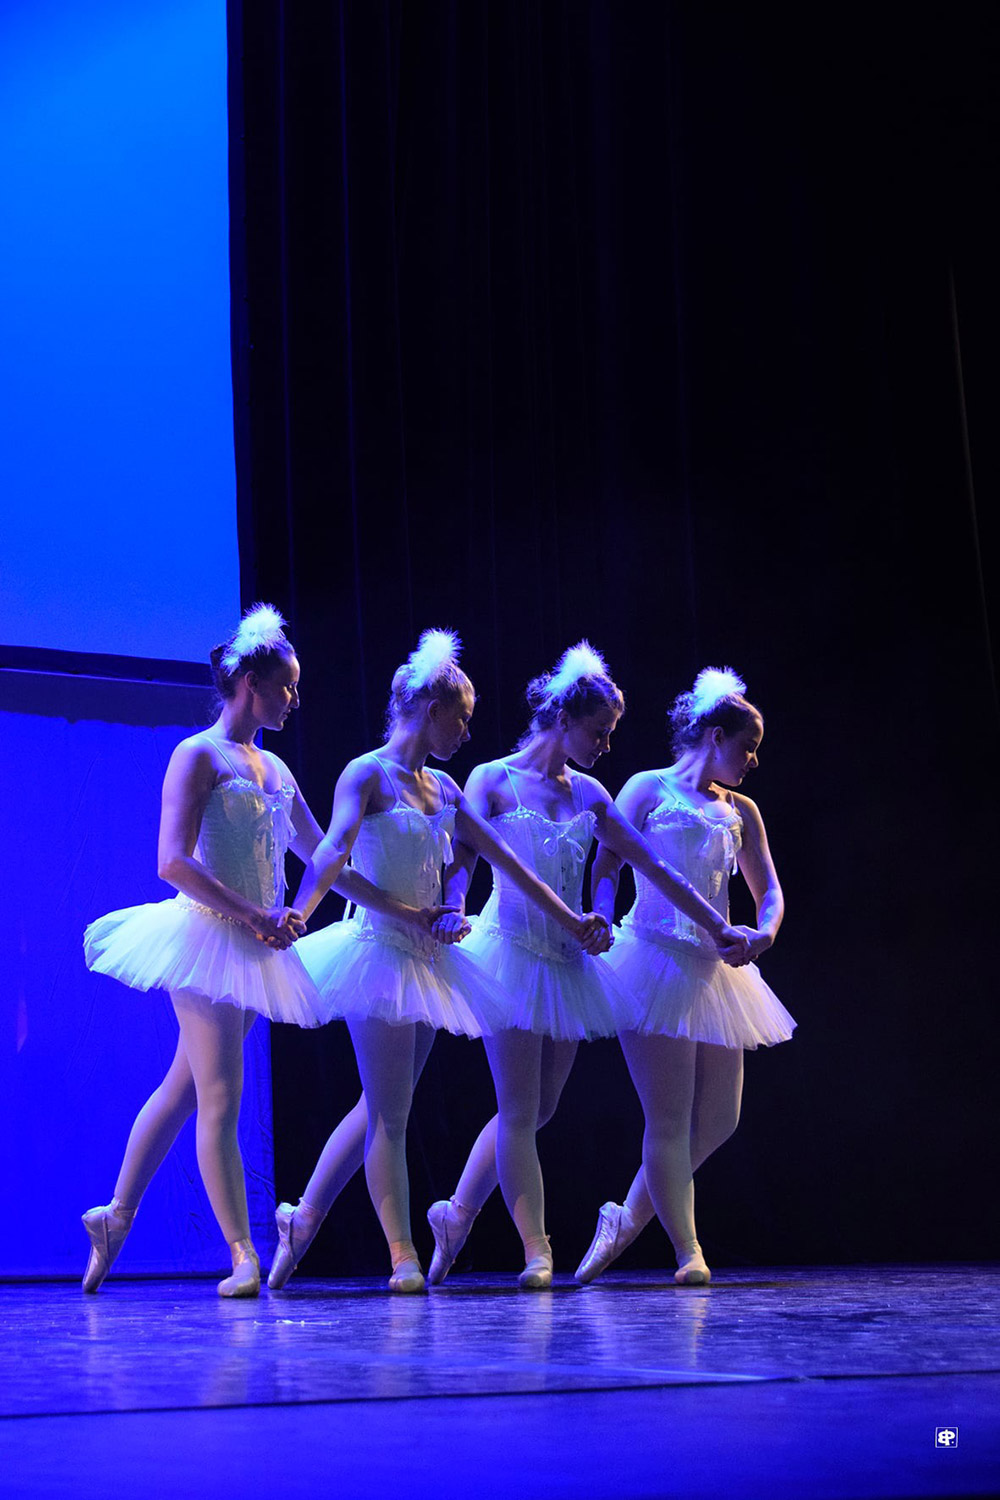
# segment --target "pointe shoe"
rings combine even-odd
[[[695,1242],[694,1247],[679,1257],[679,1267],[673,1278],[678,1285],[695,1286],[708,1285],[711,1280],[711,1273],[705,1261],[700,1246]]]
[[[272,1290],[278,1290],[284,1287],[311,1244],[322,1222],[323,1215],[315,1210],[304,1210],[303,1203],[293,1206],[286,1202],[281,1202],[275,1212],[279,1243],[267,1280],[268,1287]]]
[[[114,1198],[110,1205],[93,1208],[82,1215],[82,1222],[91,1243],[91,1248],[82,1283],[83,1292],[96,1294],[119,1253],[134,1220],[136,1209],[123,1206]]]
[[[465,1243],[477,1213],[455,1204],[454,1199],[436,1201],[427,1212],[427,1219],[434,1237],[435,1246],[427,1279],[429,1285],[438,1285],[444,1280]]]
[[[553,1259],[548,1236],[544,1236],[539,1240],[534,1242],[544,1247],[527,1260],[525,1267],[518,1277],[520,1288],[528,1290],[543,1290],[551,1287],[553,1272]]]
[[[391,1250],[393,1272],[388,1284],[388,1291],[399,1294],[419,1294],[426,1290],[425,1278],[412,1243],[399,1241],[399,1248]]]
[[[601,1274],[634,1239],[638,1231],[627,1218],[625,1207],[609,1201],[601,1207],[596,1231],[591,1244],[575,1273],[575,1279],[578,1283],[587,1284]]]
[[[219,1296],[227,1298],[256,1298],[260,1293],[260,1269],[258,1256],[250,1238],[233,1242],[230,1247],[232,1252],[233,1272],[219,1283],[217,1288]]]

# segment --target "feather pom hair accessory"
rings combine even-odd
[[[421,634],[416,650],[408,658],[408,672],[406,687],[408,694],[418,690],[434,680],[440,670],[450,663],[457,662],[461,649],[461,641],[455,632],[442,629],[428,629]]]
[[[236,633],[222,657],[221,664],[227,673],[235,672],[244,658],[264,648],[274,648],[288,643],[284,633],[285,621],[279,612],[271,605],[260,603],[251,607],[245,614]]]
[[[725,698],[745,695],[746,685],[731,667],[718,668],[708,667],[699,672],[694,684],[690,700],[690,715],[693,722],[712,710]]]
[[[598,677],[609,678],[608,668],[600,653],[585,640],[581,640],[578,644],[566,650],[545,687],[545,700],[552,702],[564,696],[577,682],[586,677]]]

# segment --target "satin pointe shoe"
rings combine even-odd
[[[268,1287],[272,1290],[278,1290],[284,1287],[311,1244],[322,1222],[324,1216],[301,1202],[296,1207],[286,1202],[279,1203],[275,1213],[279,1242],[267,1280]]]
[[[82,1215],[82,1222],[91,1243],[91,1248],[82,1283],[83,1292],[96,1294],[119,1253],[134,1220],[136,1209],[124,1207],[116,1198],[109,1205],[92,1208]]]
[[[536,1251],[527,1258],[524,1270],[519,1274],[518,1281],[521,1288],[527,1290],[543,1290],[551,1287],[553,1272],[553,1260],[550,1242],[548,1236],[530,1242],[525,1248]]]
[[[220,1281],[217,1288],[219,1296],[227,1298],[256,1298],[260,1293],[260,1269],[258,1256],[251,1240],[247,1238],[230,1244],[233,1267],[232,1274]]]
[[[587,1285],[603,1272],[632,1241],[638,1232],[629,1221],[624,1207],[609,1201],[601,1207],[596,1231],[591,1244],[575,1273],[575,1281]]]
[[[427,1219],[433,1234],[435,1246],[427,1279],[429,1285],[438,1285],[445,1279],[467,1239],[477,1212],[456,1204],[453,1198],[433,1203],[427,1213]]]
[[[393,1273],[388,1283],[389,1292],[408,1295],[423,1293],[426,1289],[426,1282],[414,1246],[409,1242],[398,1242],[391,1247]]]
[[[699,1244],[695,1242],[692,1248],[678,1255],[678,1269],[673,1276],[677,1285],[696,1286],[708,1285],[711,1280],[711,1273],[706,1263]]]

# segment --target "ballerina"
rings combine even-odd
[[[326,1019],[321,999],[292,946],[306,927],[299,911],[283,904],[285,851],[290,847],[306,859],[321,834],[286,764],[254,743],[261,728],[279,732],[298,703],[299,666],[279,613],[268,604],[250,609],[232,637],[210,655],[222,711],[210,727],[182,741],[172,753],[163,784],[158,860],[159,875],[178,889],[174,899],[113,912],[91,923],[84,934],[87,966],[140,990],[167,989],[180,1027],[176,1052],[166,1076],[139,1113],[131,1131],[111,1203],[89,1210],[82,1218],[92,1246],[82,1288],[96,1293],[121,1249],[146,1188],[187,1118],[197,1109],[197,1156],[209,1201],[232,1254],[233,1270],[217,1287],[223,1297],[251,1297],[259,1291],[259,1262],[250,1237],[244,1171],[236,1133],[243,1079],[243,1043],[258,1014],[304,1026],[318,1026]]]
[[[298,1205],[279,1204],[276,1214],[280,1245],[268,1281],[273,1290],[286,1284],[342,1186],[363,1159],[370,1194],[388,1244],[392,1267],[389,1290],[401,1293],[423,1292],[425,1280],[412,1239],[404,1140],[414,1089],[438,1028],[473,1037],[487,1035],[502,1018],[506,999],[497,984],[453,944],[469,930],[461,914],[438,911],[442,867],[451,861],[453,833],[495,865],[578,944],[607,943],[610,925],[602,918],[579,916],[525,866],[473,809],[448,774],[425,768],[428,756],[445,762],[467,741],[475,700],[473,686],[458,663],[459,641],[450,631],[426,631],[413,655],[394,674],[386,744],[351,761],[338,780],[330,828],[310,861],[296,897],[296,908],[308,918],[330,885],[331,873],[349,853],[361,873],[410,909],[411,920],[385,916],[367,907],[359,919],[335,924],[301,941],[298,952],[327,1002],[328,1014],[347,1019],[358,1062],[364,1095],[332,1134]],[[425,929],[426,913],[433,913],[447,929],[440,942]]]
[[[543,915],[529,907],[498,870],[491,895],[463,947],[502,985],[508,998],[503,1027],[485,1040],[498,1097],[498,1111],[479,1134],[452,1197],[432,1204],[428,1216],[436,1244],[429,1275],[432,1284],[442,1282],[465,1242],[474,1220],[498,1181],[525,1247],[528,1265],[521,1284],[538,1289],[552,1284],[552,1255],[544,1223],[544,1192],[536,1141],[537,1130],[553,1115],[581,1040],[616,1033],[629,1015],[627,1000],[604,961],[574,950]],[[624,699],[600,654],[584,640],[564,653],[558,667],[529,684],[530,727],[514,754],[475,768],[466,785],[467,800],[570,905],[579,909],[586,857],[594,839],[641,870],[666,902],[677,903],[691,924],[702,924],[716,941],[738,951],[743,942],[715,909],[667,863],[658,859],[594,778],[569,768],[569,761],[589,770],[610,747],[610,738],[624,709]],[[463,905],[477,856],[460,841],[446,885],[445,904]],[[444,916],[436,931],[456,919]]]
[[[733,790],[757,764],[764,723],[759,711],[745,698],[746,686],[731,669],[701,671],[691,692],[679,695],[671,714],[676,761],[666,769],[641,773],[629,779],[617,800],[621,812],[662,856],[677,864],[723,918],[728,920],[728,879],[738,863],[756,902],[757,927],[736,926],[747,947],[723,962],[693,926],[638,873],[636,902],[624,920],[608,960],[632,1000],[632,1017],[619,1039],[645,1115],[642,1165],[623,1204],[604,1203],[594,1238],[575,1275],[584,1284],[600,1275],[656,1214],[666,1230],[678,1258],[677,1283],[703,1286],[712,1278],[696,1236],[693,1173],[735,1131],[740,1111],[744,1050],[788,1040],[796,1024],[751,962],[772,945],[783,918],[783,899],[759,811],[749,798]],[[611,847],[599,850],[593,875],[596,906],[612,918],[622,860]]]

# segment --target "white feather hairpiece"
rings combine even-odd
[[[574,646],[567,649],[561,658],[545,689],[545,700],[551,702],[561,697],[579,680],[588,676],[609,677],[608,667],[600,654],[587,640],[582,640]]]
[[[431,681],[440,670],[450,662],[457,662],[462,648],[460,639],[455,632],[442,629],[428,629],[421,634],[417,647],[408,659],[409,672],[406,687],[407,693],[417,691]]]
[[[283,628],[286,623],[280,613],[271,605],[259,603],[247,610],[233,639],[223,656],[221,664],[228,673],[236,671],[244,658],[262,648],[273,647],[287,643]]]
[[[726,697],[743,695],[746,691],[746,685],[731,667],[718,668],[708,667],[699,672],[692,691],[690,708],[692,721],[697,720],[716,707],[719,702]]]

